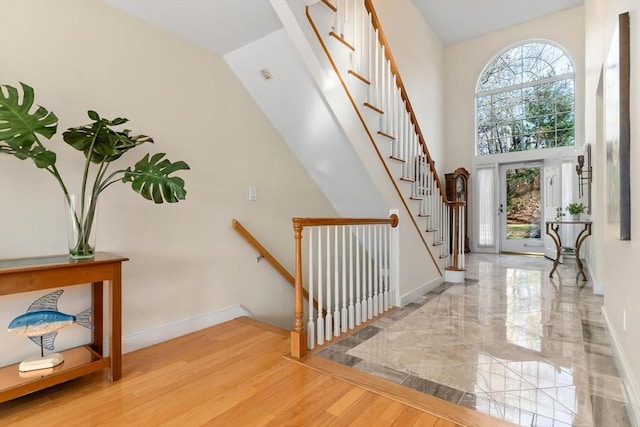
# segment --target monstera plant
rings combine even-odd
[[[7,85],[0,85],[0,154],[10,154],[21,160],[31,159],[36,167],[45,170],[53,176],[62,190],[70,208],[70,258],[92,258],[94,253],[92,242],[98,196],[107,188],[116,182],[131,183],[132,189],[147,199],[159,204],[164,202],[173,203],[186,198],[183,178],[172,175],[177,171],[190,169],[184,161],[171,162],[165,158],[165,153],[147,154],[132,167],[110,171],[109,165],[132,149],[147,142],[153,143],[153,139],[145,135],[131,135],[131,131],[126,129],[120,131],[113,129],[129,121],[125,118],[105,119],[94,111],[87,111],[91,124],[67,129],[61,136],[68,145],[82,153],[85,158],[79,195],[71,194],[56,166],[56,152],[44,145],[41,138],[50,139],[57,133],[58,119],[54,113],[40,106],[34,106],[34,90],[29,86],[20,82],[21,89]]]

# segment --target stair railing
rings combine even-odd
[[[232,228],[245,239],[245,241],[257,251],[258,255],[258,260],[263,259],[267,261],[291,286],[295,288],[295,278],[253,235],[236,219],[232,219]],[[309,295],[306,289],[302,289],[303,297],[309,301]],[[317,301],[312,299],[311,301],[316,309],[318,308]]]
[[[450,248],[460,241],[460,228],[452,226],[452,219],[458,212],[453,204],[448,200],[406,90],[371,0],[322,0],[316,7],[326,7],[331,13],[328,33],[320,31],[310,12],[311,6],[307,7],[307,16],[334,69],[341,81],[380,155],[380,151],[374,137],[389,141],[391,145],[389,160],[401,163],[400,181],[412,183],[409,199],[419,201],[417,215],[405,204],[416,224],[414,216],[426,218],[426,231],[433,236],[432,247],[437,247],[439,259],[444,259],[446,268],[460,269],[459,263],[456,267]],[[348,58],[333,56],[329,40],[336,40],[348,53]],[[355,102],[351,92],[357,93],[356,83],[366,85],[365,101],[361,103]],[[375,126],[377,130],[371,130],[371,123],[363,118],[362,107],[379,115]],[[383,161],[393,181],[398,178],[392,176],[384,160]],[[396,184],[398,192],[404,201],[403,193]]]
[[[333,339],[376,317],[396,305],[395,296],[397,288],[396,273],[397,236],[391,232],[398,224],[398,216],[393,214],[388,218],[375,219],[367,218],[292,218],[295,240],[295,282],[294,327],[291,333],[291,356],[298,358],[304,356],[306,351]],[[308,321],[305,329],[303,318],[305,309],[303,298],[306,283],[306,291],[319,303],[316,308],[310,303],[307,308]],[[307,243],[303,244],[303,232],[307,232]]]

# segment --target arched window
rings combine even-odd
[[[548,42],[526,42],[510,48],[499,55],[486,66],[481,75],[476,88],[476,155],[483,155],[575,145],[575,92],[574,69],[572,62],[563,50]]]

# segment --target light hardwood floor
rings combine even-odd
[[[97,373],[24,397],[0,405],[0,425],[34,426],[41,425],[88,426],[92,425],[165,426],[258,426],[262,425],[283,426],[430,426],[445,427],[461,425],[474,426],[498,426],[500,421],[425,395],[429,399],[421,400],[421,393],[411,390],[398,397],[394,396],[396,385],[361,374],[354,375],[339,365],[310,356],[306,365],[282,357],[289,349],[288,333],[246,318],[241,318],[125,355],[123,362],[123,379],[115,383],[107,382],[104,373]],[[363,385],[356,385],[361,379],[365,377]],[[344,374],[345,380],[335,376]]]

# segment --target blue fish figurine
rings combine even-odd
[[[94,325],[91,323],[90,318],[92,311],[91,307],[83,311],[75,316],[62,313],[57,310],[57,303],[58,299],[65,290],[59,290],[48,294],[38,299],[32,303],[25,314],[19,316],[12,320],[8,326],[8,331],[13,334],[26,336],[40,347],[42,338],[42,344],[46,350],[54,350],[54,340],[59,330],[75,323],[89,329],[93,329]]]

